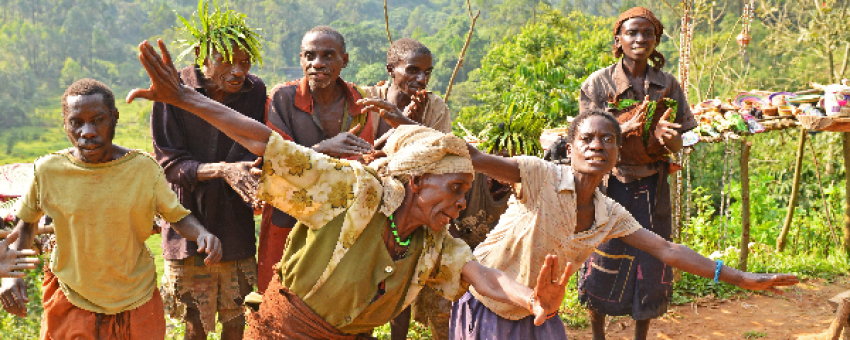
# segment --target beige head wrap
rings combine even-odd
[[[462,173],[474,173],[466,142],[455,136],[417,125],[404,125],[399,127],[387,141],[383,151],[387,154],[386,158],[379,159],[371,163],[370,167],[376,169],[381,178],[384,188],[384,194],[381,212],[387,215],[392,214],[403,201],[405,192],[403,181],[408,181],[411,177],[428,173],[435,174]]]

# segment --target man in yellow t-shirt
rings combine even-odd
[[[152,233],[152,221],[157,214],[168,220],[183,237],[198,242],[198,252],[209,253],[204,262],[217,263],[221,257],[220,241],[206,230],[179,202],[155,160],[144,152],[112,144],[118,115],[111,89],[94,79],[82,79],[71,85],[61,97],[65,131],[73,147],[41,157],[35,161],[33,182],[23,198],[17,214],[20,220],[16,229],[21,235],[12,248],[20,250],[31,247],[37,222],[46,213],[54,219],[56,247],[45,270],[41,339],[101,338],[116,339],[162,339],[166,335],[163,304],[156,285],[156,274],[153,256],[144,242]],[[7,312],[26,318],[26,283],[21,279],[6,278],[0,288],[0,301]]]

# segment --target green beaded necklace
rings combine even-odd
[[[402,242],[399,237],[398,234],[396,225],[393,220],[393,216],[391,215],[390,214],[389,218],[391,222],[391,227],[392,233],[394,236],[398,244],[405,247],[409,245],[411,238],[412,235],[409,235],[406,240]]]

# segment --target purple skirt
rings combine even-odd
[[[453,304],[450,322],[450,340],[488,340],[492,339],[541,340],[567,340],[565,326],[559,317],[553,317],[545,321],[542,326],[534,326],[534,316],[532,315],[519,320],[509,320],[501,317],[491,311],[471,294],[467,292],[462,298]]]

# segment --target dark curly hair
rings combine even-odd
[[[338,31],[330,26],[323,25],[319,26],[313,28],[304,34],[305,37],[310,34],[315,33],[320,33],[330,35],[340,42],[342,49],[342,54],[346,53],[346,45],[345,40],[342,34]]]
[[[618,147],[622,145],[622,132],[618,121],[613,116],[602,110],[588,110],[578,115],[569,125],[567,136],[562,135],[554,142],[550,145],[544,153],[544,160],[560,164],[570,164],[570,160],[567,156],[566,149],[566,145],[574,142],[578,127],[586,120],[595,116],[600,116],[608,120],[614,126],[615,132],[615,136]]]
[[[431,55],[431,51],[423,43],[411,38],[403,38],[394,41],[387,52],[387,65],[396,65],[406,57],[410,55],[426,54]]]
[[[619,122],[610,114],[602,110],[587,110],[575,117],[575,119],[570,124],[567,135],[567,143],[571,144],[574,142],[578,127],[587,119],[598,116],[604,118],[610,122],[614,129],[617,146],[622,146],[623,141],[622,137],[622,133]]]
[[[108,86],[101,82],[90,78],[82,78],[84,79],[77,80],[66,89],[61,99],[61,103],[63,116],[67,113],[68,108],[67,103],[67,97],[72,96],[76,96],[101,94],[103,99],[104,103],[111,112],[115,112],[117,109],[115,105],[115,100],[113,92],[110,90]]]

